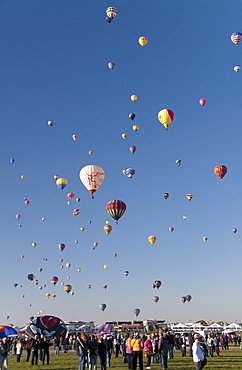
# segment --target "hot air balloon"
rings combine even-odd
[[[209,239],[206,237],[204,237],[202,238],[204,242],[205,242]]]
[[[66,245],[62,243],[58,245],[58,247],[62,252],[66,247]]]
[[[138,131],[139,130],[139,126],[137,125],[133,125],[132,128],[134,131]]]
[[[102,311],[104,311],[106,308],[106,304],[102,303],[104,304],[100,304],[100,306],[99,306]]]
[[[77,134],[73,134],[72,137],[72,138],[75,142],[78,138],[78,135]]]
[[[24,258],[24,255],[19,256],[22,258]]]
[[[56,181],[59,177],[58,175],[54,175],[53,177]]]
[[[219,177],[219,178],[221,181],[226,174],[227,172],[227,167],[224,165],[218,165],[214,167],[214,171],[215,175]]]
[[[148,241],[153,245],[156,241],[157,240],[156,236],[152,235],[148,237]]]
[[[237,233],[237,229],[235,228],[232,229],[233,233]]]
[[[184,296],[180,298],[180,301],[183,303],[187,302],[186,301],[186,297]]]
[[[130,178],[132,178],[135,174],[135,170],[133,168],[129,168],[125,170],[125,174]]]
[[[136,317],[140,314],[140,310],[141,309],[137,308],[135,310],[134,308],[134,313]]]
[[[117,13],[117,9],[114,7],[109,7],[106,9],[106,13],[107,15],[110,19],[114,19],[116,17]]]
[[[41,272],[43,271],[43,268],[38,268],[38,271]]]
[[[164,200],[165,198],[166,200],[169,196],[169,193],[163,193]]]
[[[21,179],[25,179],[25,176],[23,175],[20,176]]]
[[[135,146],[131,146],[129,149],[132,154],[136,152],[137,148]]]
[[[65,285],[64,288],[65,291],[69,294],[69,293],[72,289],[72,286],[70,285]]]
[[[186,295],[186,297],[185,297],[187,302],[190,302],[192,298],[192,296],[190,295]]]
[[[157,281],[154,281],[153,286],[153,288],[155,288],[159,289],[162,284],[163,283],[159,280],[155,280]]]
[[[49,126],[53,126],[54,124],[55,123],[51,120],[48,120],[47,123]]]
[[[73,203],[71,201],[67,201],[67,205],[71,205]]]
[[[137,101],[138,97],[137,95],[136,95],[131,95],[130,99],[132,99],[130,100],[134,102]]]
[[[46,298],[48,298],[48,300],[51,296],[51,294],[50,293],[46,293]]]
[[[84,227],[80,227],[80,231],[84,231],[86,229]]]
[[[242,39],[242,34],[239,32],[234,32],[231,36],[231,41],[237,46],[240,42]]]
[[[56,295],[54,294],[51,295],[52,298],[56,298]]]
[[[116,257],[117,255],[117,253],[113,253],[113,257]]]
[[[67,196],[70,200],[71,199],[73,198],[75,194],[73,193],[68,193]]]
[[[18,285],[18,283],[14,283],[13,286],[16,288]]]
[[[108,267],[108,265],[104,264],[103,267],[105,269],[109,268]]]
[[[29,324],[26,329],[26,335],[31,338],[32,338],[33,340],[36,335],[37,332],[40,337],[43,333],[44,336],[51,337],[49,336],[54,337],[61,338],[59,337],[65,338],[67,330],[65,323],[60,319],[58,317],[50,316],[39,316],[31,319]],[[44,310],[38,311],[38,315],[43,314]]]
[[[158,119],[166,129],[167,131],[170,124],[171,124],[174,119],[174,112],[172,110],[168,109],[162,109],[162,110],[158,112]]]
[[[57,284],[58,280],[59,280],[57,276],[53,276],[50,280],[51,283],[55,286]]]
[[[21,214],[20,216],[19,214],[15,216],[18,221],[21,217]]]
[[[158,302],[159,301],[159,297],[158,296],[154,296],[153,298],[154,302]]]
[[[107,289],[107,285],[103,285],[103,288],[106,290]]]
[[[133,113],[131,113],[127,116],[133,121],[135,119],[136,115]]]
[[[87,165],[81,169],[79,175],[80,179],[83,184],[87,189],[92,196],[93,199],[94,197],[93,195],[95,191],[96,192],[102,183],[105,177],[105,173],[103,169],[100,167],[96,165]]]
[[[119,200],[111,200],[113,201],[108,202],[106,206],[106,210],[109,215],[115,220],[116,220],[116,223],[118,223],[118,220],[122,217],[126,210],[126,205],[123,201]]]
[[[45,218],[43,217],[40,219],[43,221],[45,221]]]
[[[24,201],[25,205],[29,205],[30,203],[30,201],[28,200],[26,200]]]
[[[70,263],[66,263],[66,267],[69,268],[70,268],[71,264]]]
[[[187,218],[186,214],[185,216],[184,214],[183,219],[186,220]]]
[[[88,287],[89,290],[91,287],[91,285],[86,286]]]
[[[47,261],[47,258],[42,258],[43,261]]]
[[[126,139],[128,135],[125,133],[124,133],[121,135],[123,139]]]
[[[169,227],[169,231],[172,232],[174,231],[174,227]]]
[[[144,36],[140,37],[139,36],[138,43],[142,46],[143,46],[147,45],[148,41],[148,38]]]
[[[31,273],[27,275],[27,279],[31,281],[33,281],[35,277],[33,273]]]
[[[111,62],[109,62],[108,65],[109,69],[113,70],[115,66],[115,63]]]
[[[66,179],[62,178],[58,178],[56,181],[56,185],[62,190],[67,186],[68,182]]]
[[[129,271],[124,271],[124,275],[127,276],[129,275]]]
[[[74,209],[73,211],[73,215],[76,216],[80,214],[80,210],[78,209]]]
[[[93,151],[89,151],[88,153],[89,155],[93,155]]]
[[[206,99],[203,98],[199,100],[199,104],[202,106],[204,106],[206,103],[207,102]]]
[[[186,197],[189,201],[191,201],[193,197],[193,195],[191,194],[187,194]]]
[[[108,224],[109,225],[105,225],[103,228],[103,229],[108,236],[110,234],[112,230],[112,226]]]
[[[75,240],[75,244],[78,244],[78,240]]]
[[[38,245],[35,243],[30,244],[33,246],[31,247],[35,247],[34,248]]]
[[[97,247],[98,245],[97,241],[96,243],[95,241],[93,244],[94,247]]]
[[[182,161],[180,160],[176,160],[175,162],[179,167],[182,163]]]
[[[239,65],[235,65],[237,66],[234,66],[234,70],[235,72],[239,72],[241,68]]]
[[[14,164],[15,163],[15,159],[11,158],[10,161],[11,164]]]
[[[81,269],[79,268],[76,270],[79,272],[81,272]]]

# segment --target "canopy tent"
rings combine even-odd
[[[190,328],[191,327],[184,324],[180,323],[175,325],[172,327],[172,330],[189,330]]]
[[[207,327],[207,329],[212,330],[218,330],[216,331],[222,330],[225,328],[219,324],[215,323],[212,324]]]
[[[197,323],[190,326],[191,329],[199,330],[203,330],[204,328],[208,328],[207,327],[199,323]]]
[[[226,326],[225,325],[223,329],[226,330],[241,331],[242,329],[242,327],[239,325],[235,323],[231,323],[230,325]]]

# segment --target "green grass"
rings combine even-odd
[[[42,365],[40,361],[38,365],[31,366],[31,362],[27,363],[25,362],[26,358],[25,353],[21,358],[21,362],[17,364],[15,356],[11,355],[9,357],[9,370],[21,369],[22,370],[27,369],[58,370],[77,370],[79,362],[78,356],[74,353],[66,353],[68,354],[60,353],[62,354],[58,357],[51,353],[50,360],[50,365]],[[242,369],[242,350],[230,350],[228,351],[221,351],[220,357],[208,358],[208,365],[203,369],[208,370],[215,370],[224,369],[228,370],[232,369],[237,370]],[[171,370],[194,370],[195,368],[192,358],[188,357],[182,358],[180,352],[176,350],[175,354],[175,358],[172,360],[168,360],[168,368]],[[127,366],[123,362],[123,358],[120,354],[117,359],[113,357],[111,359],[111,364],[112,366],[110,370],[126,370]],[[161,364],[151,364],[151,370],[161,370]],[[144,357],[144,370],[145,370],[146,366],[146,360]],[[98,360],[98,370],[100,369],[100,364]],[[137,370],[140,368],[137,365]]]

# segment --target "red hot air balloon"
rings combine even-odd
[[[221,181],[226,174],[227,172],[227,167],[224,165],[219,165],[215,167],[214,166],[214,171],[215,175],[219,177],[219,178]]]
[[[126,209],[126,205],[123,201],[119,200],[113,200],[109,202],[108,202],[106,206],[106,210],[110,216],[114,218],[114,221],[115,219],[117,224],[119,219],[124,214]]]
[[[203,98],[199,100],[199,104],[202,106],[204,106],[206,103],[207,102],[206,99]]]
[[[154,296],[153,298],[154,302],[158,302],[159,301],[159,297],[158,296]]]

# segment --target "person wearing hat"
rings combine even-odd
[[[200,336],[199,334],[195,334],[194,337],[194,342],[192,346],[193,356],[193,360],[195,364],[196,370],[200,370],[203,368],[204,364],[205,356],[201,347],[200,342]]]

